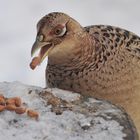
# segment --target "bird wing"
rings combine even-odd
[[[94,26],[89,26],[85,27],[85,30],[92,36],[101,43],[102,47],[106,48],[104,49],[111,48],[109,49],[113,50],[113,48],[117,48],[122,47],[128,51],[133,55],[139,58],[140,58],[140,37],[133,33],[124,29],[119,28],[117,27],[106,25],[92,25]]]

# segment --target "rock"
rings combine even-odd
[[[132,121],[125,111],[121,108],[114,105],[106,101],[89,98],[85,99],[78,94],[58,89],[44,89],[39,87],[29,86],[18,82],[8,83],[0,83],[0,91],[5,94],[3,95],[9,97],[18,96],[23,100],[25,107],[32,108],[37,111],[40,115],[37,121],[31,118],[26,115],[20,115],[13,112],[7,111],[0,112],[0,139],[4,139],[17,140],[17,139],[24,140],[26,139],[35,140],[80,140],[138,140],[137,132],[134,125]],[[47,104],[49,101],[49,105]]]

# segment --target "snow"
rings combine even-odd
[[[21,98],[28,108],[31,108],[39,112],[40,116],[38,121],[28,117],[26,114],[20,115],[13,112],[7,111],[0,112],[0,140],[58,140],[122,140],[127,136],[123,131],[124,127],[119,122],[117,119],[111,119],[113,115],[118,114],[119,118],[121,115],[121,111],[116,107],[106,102],[99,101],[95,99],[91,99],[87,100],[79,105],[75,105],[74,110],[65,110],[61,115],[57,115],[53,112],[51,112],[51,105],[46,106],[46,102],[38,95],[43,91],[51,91],[54,96],[61,98],[70,102],[79,99],[80,95],[75,93],[58,89],[43,89],[39,87],[25,85],[19,82],[14,82],[10,83],[6,82],[2,82],[0,85],[0,92],[4,94],[4,96],[9,97],[13,97],[17,96]],[[106,113],[112,113],[112,116]]]

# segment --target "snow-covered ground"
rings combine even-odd
[[[77,20],[84,26],[95,24],[108,24],[122,27],[132,31],[139,35],[140,35],[140,0],[80,0],[22,0],[0,0],[0,81],[15,81],[17,80],[27,84],[36,85],[44,87],[45,85],[45,80],[44,73],[47,61],[45,62],[39,67],[34,71],[30,70],[29,65],[31,59],[30,54],[30,50],[35,38],[36,32],[36,24],[39,19],[50,12],[57,11],[65,12],[73,17]]]
[[[93,99],[86,99],[84,100],[80,99],[80,95],[78,94],[56,89],[44,89],[37,87],[25,85],[19,82],[7,83],[9,82],[0,83],[0,93],[9,98],[17,96],[20,97],[26,106],[26,107],[31,108],[39,112],[40,116],[38,121],[34,119],[30,118],[25,114],[19,115],[15,113],[10,111],[6,111],[0,112],[0,140],[138,140],[136,137],[136,132],[134,127],[131,121],[124,111],[113,105],[107,102]],[[55,111],[52,111],[53,105],[47,105],[48,101],[43,99],[47,97],[50,98],[52,94],[55,97],[61,98],[61,100],[65,103],[60,105],[56,107],[64,110],[57,116]],[[69,106],[66,107],[66,104],[69,104]],[[47,93],[51,92],[51,94]]]

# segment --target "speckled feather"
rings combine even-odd
[[[113,91],[115,93],[126,88],[124,85],[127,84],[128,80],[130,79],[135,80],[134,72],[139,73],[140,65],[140,38],[134,34],[130,32],[116,27],[101,25],[97,25],[86,27],[85,26],[85,30],[95,39],[95,44],[93,44],[93,49],[95,49],[93,56],[90,56],[91,55],[91,49],[89,53],[89,60],[91,61],[88,61],[88,51],[86,50],[85,59],[80,67],[76,66],[76,65],[80,63],[75,64],[76,69],[74,68],[69,70],[67,66],[60,67],[58,66],[57,68],[57,65],[53,66],[49,64],[48,67],[48,73],[47,71],[48,79],[48,85],[52,87],[58,87],[71,90],[82,93],[88,95],[87,92],[91,92],[93,96],[93,92],[102,98],[102,93],[103,91],[106,95],[108,91],[109,93]],[[122,78],[123,75],[122,83],[119,78]],[[117,80],[119,80],[118,83],[120,85],[117,85]],[[53,71],[51,75],[49,71]],[[58,76],[57,73],[62,73]],[[127,78],[125,79],[124,75],[125,76],[126,74]],[[133,73],[132,77],[129,75]],[[131,88],[129,84],[128,88]],[[57,72],[57,71],[61,71],[62,72]],[[135,69],[135,71],[132,70]],[[132,81],[129,82],[132,83]],[[120,75],[119,77],[117,76]]]
[[[111,102],[124,107],[131,116],[134,121],[140,134],[140,110],[138,107],[140,104],[140,37],[131,32],[117,27],[102,25],[98,25],[83,27],[76,21],[65,14],[61,13],[52,13],[40,20],[39,24],[42,29],[45,23],[49,27],[54,27],[57,23],[67,19],[69,20],[71,24],[67,25],[72,31],[66,34],[59,46],[65,46],[63,51],[62,49],[61,52],[57,46],[58,52],[48,56],[48,65],[46,71],[46,79],[48,87],[55,87],[72,91],[78,92],[86,96],[90,96],[111,101]],[[71,45],[73,47],[71,50]],[[77,31],[74,30],[77,29]],[[66,50],[69,49],[69,51]]]

